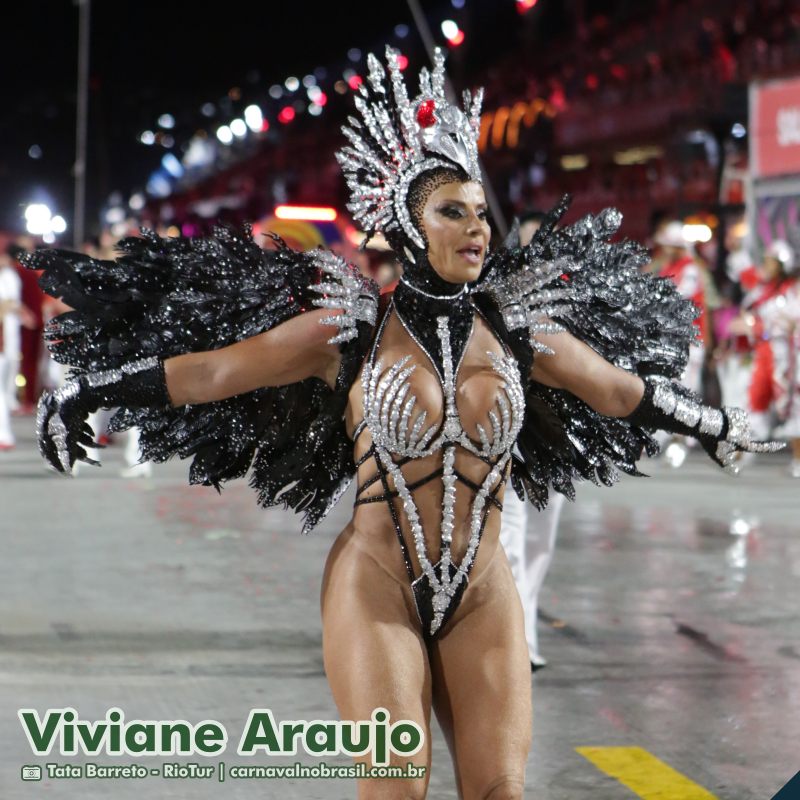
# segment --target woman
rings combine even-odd
[[[666,282],[639,275],[642,252],[632,244],[607,245],[620,217],[611,211],[554,233],[559,208],[526,248],[503,246],[487,258],[490,232],[477,158],[480,99],[467,96],[464,111],[446,102],[442,54],[437,52],[434,73],[422,72],[419,97],[409,100],[395,52],[387,51],[391,85],[377,59],[369,57],[369,84],[355,99],[362,120],[344,130],[351,143],[339,155],[353,197],[349,209],[367,233],[382,231],[404,264],[403,278],[387,306],[379,307],[376,287],[330,253],[262,252],[244,237],[222,230],[208,240],[127,239],[117,266],[57,253],[35,259],[49,291],[64,294],[77,313],[63,318],[50,337],[55,355],[87,370],[41,404],[39,419],[41,451],[57,469],[67,472],[92,442],[83,422],[92,407],[123,406],[115,426],[140,425],[144,458],[195,455],[191,480],[216,485],[253,467],[253,482],[264,505],[282,502],[306,513],[306,529],[319,522],[356,473],[358,488],[354,518],[332,546],[322,586],[323,645],[326,670],[342,719],[366,719],[379,706],[428,730],[433,709],[451,747],[460,794],[466,798],[521,798],[531,731],[530,674],[519,598],[498,535],[505,480],[543,506],[550,486],[569,494],[577,476],[612,483],[616,467],[635,474],[634,462],[653,441],[643,429],[661,428],[697,436],[718,464],[730,465],[736,449],[764,449],[751,441],[740,411],[704,408],[680,385],[635,374],[679,375],[685,364],[694,313]],[[361,781],[359,797],[425,797],[428,770],[423,778]],[[411,763],[430,765],[428,735]]]
[[[759,419],[766,430],[770,427],[770,417],[773,413],[778,425],[775,430],[776,437],[789,440],[792,452],[790,471],[792,477],[800,478],[800,389],[798,382],[800,363],[800,277],[795,253],[785,240],[775,240],[767,247],[759,273],[760,283],[742,300],[743,314],[731,323],[730,332],[746,337],[755,355],[749,388],[750,409]]]

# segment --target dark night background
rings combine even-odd
[[[254,4],[237,0],[214,4],[144,0],[93,1],[91,11],[90,99],[87,181],[87,233],[97,232],[100,209],[112,191],[121,191],[124,199],[143,186],[165,151],[139,143],[138,136],[143,129],[156,129],[157,116],[168,111],[176,117],[174,152],[180,156],[180,146],[198,128],[230,121],[230,111],[208,121],[199,111],[205,101],[219,102],[234,85],[242,89],[242,105],[256,101],[269,109],[268,87],[292,74],[302,76],[318,67],[326,67],[330,84],[348,65],[348,48],[381,51],[388,41],[401,46],[418,66],[422,60],[421,44],[405,2],[289,3]],[[7,31],[3,50],[7,80],[0,119],[0,178],[3,187],[0,208],[0,228],[14,233],[23,227],[22,211],[29,201],[44,200],[72,226],[78,24],[78,7],[70,0],[31,0],[15,8],[15,32]],[[564,28],[569,16],[562,3],[543,2],[524,27],[512,3],[471,0],[460,10],[442,1],[422,3],[436,37],[441,41],[438,22],[447,16],[458,20],[470,35],[450,60],[449,69],[456,80],[480,79],[482,72],[523,34],[541,40]],[[403,42],[393,37],[394,26],[403,23],[411,27]],[[40,146],[43,156],[34,160],[27,153],[34,144]],[[611,8],[627,4],[605,2],[592,5]]]

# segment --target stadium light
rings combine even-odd
[[[455,21],[450,19],[446,19],[441,24],[441,29],[444,36],[451,46],[455,47],[460,45],[464,40],[464,33]]]
[[[694,243],[698,242],[703,243],[710,241],[713,235],[711,229],[707,224],[683,224],[683,237],[687,242]]]
[[[334,221],[337,217],[337,212],[335,208],[331,207],[301,206],[287,205],[280,205],[275,208],[274,214],[278,219],[291,220],[318,221]]]
[[[26,228],[29,234],[40,235],[51,231],[52,212],[46,204],[40,203],[34,203],[28,205],[25,210],[24,215],[26,222]]]
[[[441,24],[442,33],[447,40],[450,40],[458,34],[459,27],[455,21],[450,19],[446,19]]]
[[[261,108],[255,104],[251,104],[244,110],[244,118],[248,128],[252,131],[256,132],[262,129],[264,120]]]
[[[61,215],[53,215],[51,210],[45,203],[31,203],[26,208],[24,212],[27,233],[43,236],[46,243],[51,244],[55,241],[55,234],[61,234],[65,232],[67,227],[66,222]]]
[[[231,122],[229,126],[231,131],[236,137],[240,138],[245,136],[247,132],[248,127],[243,119],[237,118]]]

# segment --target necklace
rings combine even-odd
[[[400,282],[402,283],[410,289],[428,298],[438,300],[451,300],[459,298],[466,292],[468,288],[466,282],[459,291],[452,295],[440,295],[426,292],[410,283],[401,275]]]

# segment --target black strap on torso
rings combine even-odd
[[[369,448],[358,460],[355,465],[357,470],[372,457],[375,461],[377,472],[357,486],[354,506],[378,502],[386,502],[389,509],[396,535],[401,548],[408,576],[411,582],[416,580],[407,544],[403,535],[395,499],[400,496],[396,489],[391,489],[389,485],[389,475],[380,462],[375,445],[371,443]],[[406,485],[410,492],[443,475],[443,468],[439,468],[415,481]],[[480,486],[457,470],[453,470],[455,478],[477,495]],[[502,484],[502,480],[485,496],[488,502],[502,512],[502,503],[496,497]],[[381,494],[364,497],[359,496],[379,480],[384,490]],[[479,546],[488,516],[490,505],[487,506],[482,515],[479,537]],[[355,429],[353,441],[354,444],[366,427],[363,421]],[[499,461],[499,456],[493,460],[487,457],[478,457],[492,469]],[[394,463],[401,467],[413,460],[409,457],[405,457]],[[468,575],[475,562],[474,558],[467,573]]]

